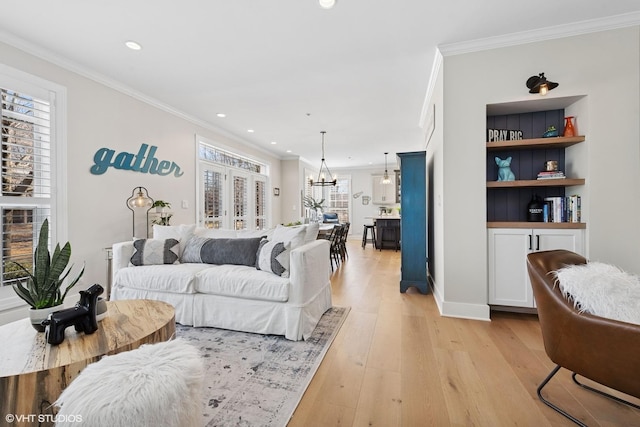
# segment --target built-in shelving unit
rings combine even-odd
[[[488,263],[488,302],[492,309],[504,309],[517,311],[535,309],[535,302],[528,276],[526,264],[526,254],[539,250],[566,249],[584,255],[586,228],[586,222],[527,222],[528,205],[534,196],[542,198],[584,195],[585,177],[588,171],[584,161],[584,136],[539,138],[552,125],[562,133],[565,115],[577,115],[581,119],[586,119],[586,96],[575,96],[551,99],[546,98],[487,105],[487,129],[519,131],[524,139],[486,142],[486,171]],[[536,179],[548,160],[557,160],[558,168],[568,176],[558,179]],[[511,157],[511,169],[515,176],[515,181],[497,181],[498,169],[496,157],[503,159]],[[583,218],[588,206],[583,202],[582,207]]]

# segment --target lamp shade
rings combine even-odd
[[[132,210],[138,208],[151,208],[154,202],[152,198],[150,198],[147,191],[145,187],[137,187],[132,190],[132,195],[127,201],[127,207]]]
[[[544,73],[541,73],[537,76],[532,76],[527,80],[526,85],[529,89],[529,93],[538,93],[545,96],[547,92],[559,86],[559,84],[555,82],[548,81],[544,75]]]

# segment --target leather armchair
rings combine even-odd
[[[532,253],[527,256],[527,266],[535,297],[545,350],[549,358],[557,365],[538,388],[538,396],[544,403],[579,425],[586,425],[544,398],[541,393],[542,389],[561,367],[573,371],[573,381],[582,387],[631,406],[640,410],[640,406],[580,383],[577,379],[576,374],[603,385],[640,399],[640,325],[632,324],[604,318],[586,313],[580,313],[573,307],[573,301],[565,299],[556,283],[556,275],[551,273],[570,264],[586,264],[586,258],[565,249]]]

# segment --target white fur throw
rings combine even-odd
[[[86,367],[80,374],[63,392],[54,404],[60,407],[57,426],[75,426],[82,425],[95,427],[138,426],[200,426],[202,422],[202,388],[203,366],[199,350],[181,339],[156,344],[144,345],[137,349],[106,357]],[[76,422],[79,416],[83,417],[81,423]]]
[[[621,321],[629,323],[640,324],[640,277],[629,274],[614,266],[598,262],[590,262],[584,265],[573,265],[562,268],[556,272],[557,281],[564,296],[573,298],[575,308],[581,312],[585,312],[602,317]]]

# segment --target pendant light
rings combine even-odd
[[[313,186],[325,187],[326,186],[334,186],[337,184],[337,180],[331,173],[325,161],[324,146],[324,136],[327,131],[321,131],[322,139],[322,157],[317,180],[315,182],[311,177],[309,180],[310,185]],[[328,177],[328,181],[325,175],[324,171],[326,171]]]
[[[387,158],[388,152],[385,152],[385,170],[384,175],[381,181],[381,184],[387,185],[391,183],[391,180],[390,180],[387,168]]]

